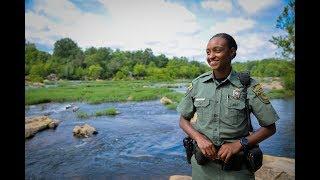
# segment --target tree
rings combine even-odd
[[[136,64],[133,69],[133,74],[138,77],[141,77],[146,75],[146,70],[145,65],[141,64]]]
[[[70,60],[75,58],[81,51],[81,50],[78,46],[72,39],[68,38],[64,38],[55,42],[54,45],[53,55],[62,58],[70,58]]]
[[[289,2],[284,8],[281,14],[277,19],[277,22],[276,27],[283,30],[287,32],[287,35],[281,36],[275,36],[277,37],[272,36],[272,39],[269,41],[276,45],[280,48],[282,49],[282,56],[286,58],[295,59],[295,0],[290,0]]]
[[[103,69],[102,68],[100,65],[91,65],[88,70],[88,74],[90,78],[95,79],[101,78],[100,77],[101,73]]]

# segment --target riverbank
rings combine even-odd
[[[82,82],[64,81],[57,82],[53,87],[51,83],[51,86],[47,87],[43,86],[35,88],[26,88],[25,93],[25,105],[31,105],[50,102],[71,102],[75,101],[86,102],[92,104],[96,104],[104,102],[115,102],[136,101],[140,101],[160,99],[161,97],[165,96],[172,100],[173,100],[174,104],[178,102],[181,98],[183,94],[175,92],[167,87],[161,86],[154,86],[154,84],[159,84],[147,81],[137,80],[135,81],[86,81]]]
[[[25,93],[25,105],[31,105],[50,102],[71,102],[75,101],[86,102],[92,104],[96,104],[106,102],[114,102],[137,101],[154,100],[159,99],[165,96],[173,101],[173,103],[165,105],[170,109],[175,109],[178,103],[184,95],[183,91],[177,92],[171,88],[181,88],[184,92],[187,84],[192,80],[178,80],[171,82],[152,82],[143,80],[125,81],[118,81],[100,80],[98,81],[63,81],[51,82],[38,86],[26,86]],[[285,98],[294,96],[294,91],[289,91],[284,89],[279,80],[275,79],[269,82],[263,81],[262,85],[266,91],[267,96],[271,99]]]

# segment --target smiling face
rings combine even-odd
[[[206,51],[207,55],[207,61],[210,66],[213,70],[222,71],[226,69],[227,67],[231,66],[231,61],[235,52],[235,49],[233,48],[229,48],[226,39],[220,37],[216,37],[212,39],[208,42],[208,43]]]

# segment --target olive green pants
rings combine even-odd
[[[193,155],[191,159],[192,171],[192,180],[254,180],[255,178],[254,173],[250,172],[245,165],[244,163],[240,171],[225,171],[221,169],[221,165],[216,163],[212,161],[205,165],[198,165]]]

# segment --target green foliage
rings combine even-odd
[[[274,98],[285,97],[292,95],[295,89],[295,65],[294,61],[290,61],[275,59],[264,59],[266,60],[256,61],[250,61],[242,63],[237,62],[232,65],[235,70],[239,72],[247,70],[250,71],[252,77],[280,77],[284,83],[284,90],[272,90],[272,92],[270,92],[270,96]]]
[[[86,70],[85,69],[81,67],[77,67],[76,69],[75,67],[74,75],[74,79],[82,79],[83,81],[85,74],[86,76]]]
[[[286,6],[284,8],[280,16],[278,17],[276,27],[285,31],[288,34],[281,36],[272,36],[272,39],[269,41],[276,45],[280,48],[282,49],[282,55],[287,58],[294,59],[295,59],[295,0],[290,0]]]
[[[278,59],[263,59],[265,60],[241,62],[236,62],[232,64],[233,69],[239,72],[244,71],[250,71],[251,76],[258,77],[282,77],[286,75],[292,73],[290,74],[294,73],[294,63],[295,62]]]
[[[194,78],[211,69],[206,64],[195,61],[188,61],[188,59],[184,57],[174,57],[170,59],[163,54],[155,56],[150,48],[144,50],[132,51],[122,51],[118,49],[114,51],[110,48],[103,47],[99,48],[92,47],[88,48],[83,52],[76,42],[75,42],[69,38],[64,38],[55,42],[54,45],[53,55],[38,50],[34,44],[28,43],[25,44],[25,75],[33,74],[43,78],[52,73],[56,74],[60,78],[71,80],[95,79],[99,78],[106,79],[146,79],[154,81],[170,81],[177,78],[186,79]]]
[[[42,77],[38,75],[31,74],[29,75],[28,76],[29,81],[34,82],[43,82],[43,78]]]
[[[89,118],[89,116],[86,112],[80,111],[77,112],[77,117],[81,119],[85,119]]]
[[[34,63],[44,62],[49,59],[51,55],[49,53],[40,51],[36,48],[35,44],[27,42],[25,45],[25,63],[28,65]]]
[[[115,80],[119,80],[126,79],[126,77],[125,73],[121,72],[123,71],[118,71],[115,76],[114,79]]]
[[[284,81],[284,85],[287,90],[293,90],[294,92],[295,88],[295,77],[294,72],[289,72],[291,73],[286,74],[283,79]]]
[[[144,81],[103,81],[101,82],[91,81],[83,83],[75,84],[68,81],[59,81],[57,87],[44,88],[30,89],[25,89],[25,104],[31,105],[32,104],[36,104],[44,102],[49,102],[84,101],[92,104],[106,102],[115,102],[128,101],[128,96],[133,101],[154,100],[162,97],[168,93],[173,92],[166,88],[150,88],[142,87],[148,85],[148,82]]]
[[[138,77],[142,77],[146,75],[146,69],[145,65],[141,64],[136,64],[133,69],[133,75]]]
[[[284,89],[280,89],[276,90],[277,89],[273,90],[272,90],[267,93],[267,95],[270,99],[274,99],[285,98],[294,96],[295,92],[291,90]]]
[[[170,75],[166,68],[159,68],[151,66],[149,66],[146,71],[147,73],[147,78],[145,79],[152,81],[170,81],[173,79],[170,76]]]
[[[117,108],[112,107],[110,108],[109,108],[105,110],[101,111],[98,111],[94,114],[97,116],[113,116],[119,114],[119,112],[115,109]]]
[[[100,65],[91,65],[88,70],[88,76],[92,79],[96,79],[100,78],[100,76],[102,72],[103,69],[102,68]]]
[[[64,38],[59,40],[54,43],[53,55],[62,58],[72,58],[76,57],[77,54],[81,52],[81,50],[78,46],[72,39],[68,38]]]

